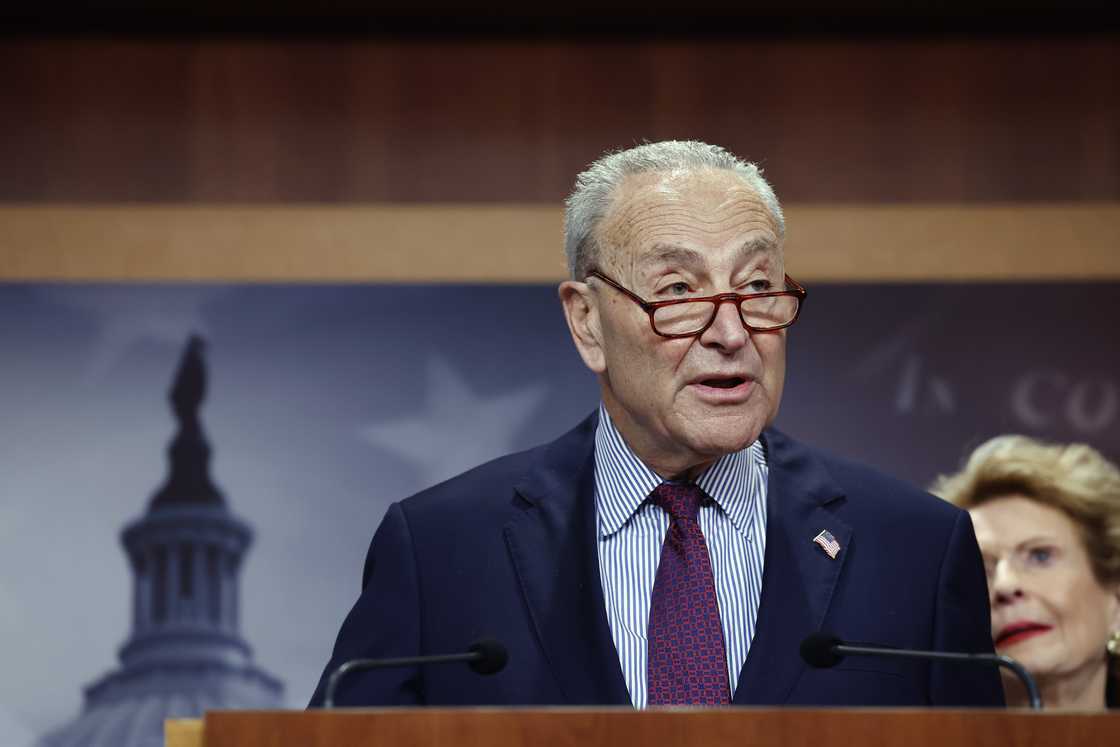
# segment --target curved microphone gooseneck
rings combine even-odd
[[[829,633],[819,632],[808,636],[801,642],[800,651],[803,661],[816,668],[828,668],[834,666],[847,655],[910,658],[971,664],[995,665],[1012,671],[1026,687],[1032,710],[1042,710],[1042,702],[1037,686],[1032,676],[1019,662],[1008,656],[996,654],[945,652],[904,649],[865,644],[850,644]]]

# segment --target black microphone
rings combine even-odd
[[[807,636],[800,645],[800,654],[804,661],[814,668],[830,668],[849,655],[911,658],[972,664],[994,665],[1006,668],[1014,672],[1026,688],[1032,709],[1041,711],[1042,705],[1037,686],[1033,678],[1019,662],[1005,655],[981,653],[963,653],[914,650],[864,644],[848,644],[830,633],[820,632]]]
[[[341,679],[354,671],[433,664],[464,662],[474,671],[482,675],[494,674],[502,670],[508,662],[508,651],[502,643],[493,639],[480,639],[470,645],[466,653],[425,656],[378,659],[356,659],[345,662],[334,670],[329,677],[325,691],[324,702],[324,709],[334,708],[334,694]]]

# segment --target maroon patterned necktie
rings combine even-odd
[[[730,695],[725,648],[712,570],[706,543],[697,520],[699,508],[705,494],[695,485],[663,483],[651,493],[650,501],[667,512],[672,519],[663,545],[652,594],[647,634],[648,646],[647,680],[649,705],[694,705],[713,706],[730,704]]]

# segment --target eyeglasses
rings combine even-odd
[[[711,326],[722,303],[731,302],[738,306],[743,327],[752,332],[769,332],[785,328],[796,322],[807,290],[787,275],[783,278],[788,290],[748,294],[730,292],[711,296],[648,302],[598,270],[591,270],[587,276],[598,278],[624,294],[637,304],[648,314],[653,331],[664,338],[682,338],[700,335]]]

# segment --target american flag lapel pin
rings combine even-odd
[[[834,561],[841,550],[841,546],[834,536],[827,530],[822,530],[812,541],[819,546]]]

